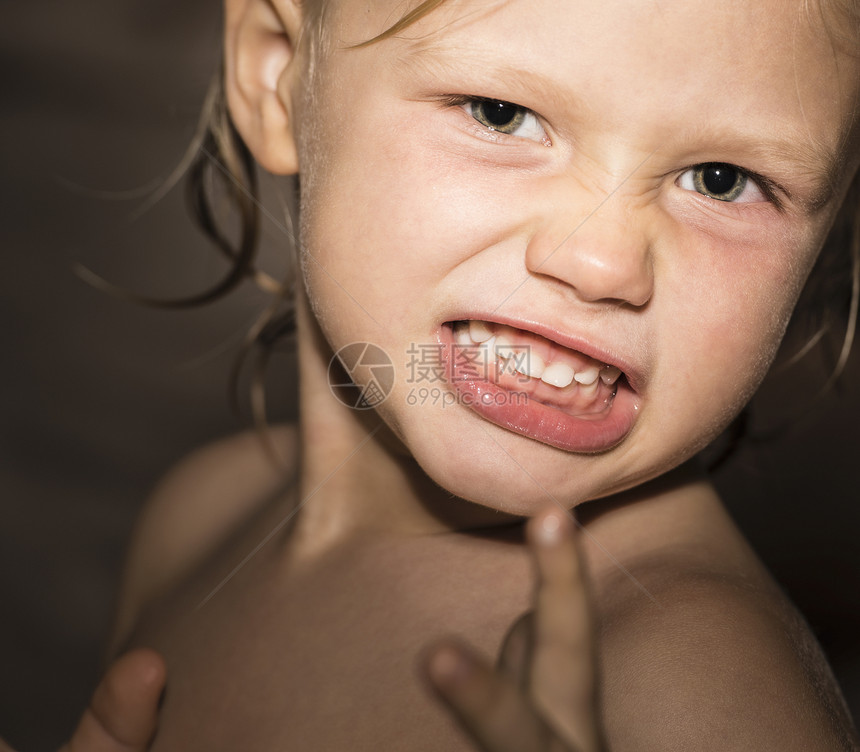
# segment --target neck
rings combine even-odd
[[[452,496],[429,479],[381,417],[373,410],[355,410],[342,404],[333,396],[328,384],[328,367],[333,354],[308,306],[305,296],[301,293],[297,298],[301,467],[298,502],[301,506],[290,536],[308,553],[319,553],[354,538],[436,535],[497,527],[508,527],[518,519]]]

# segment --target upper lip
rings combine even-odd
[[[631,361],[614,350],[600,345],[590,337],[579,334],[571,334],[559,328],[530,319],[475,312],[469,312],[449,320],[451,322],[477,320],[509,326],[534,333],[563,347],[580,352],[591,358],[616,367],[622,371],[630,388],[635,392],[639,392],[644,379],[642,370],[634,365]]]

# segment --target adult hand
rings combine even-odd
[[[490,752],[599,752],[605,749],[595,698],[596,658],[590,609],[581,563],[576,546],[574,524],[563,511],[552,507],[535,516],[527,523],[527,538],[536,563],[537,581],[533,610],[520,619],[509,632],[495,668],[468,646],[450,638],[428,649],[425,667],[432,686],[481,749]]]
[[[166,673],[164,662],[159,654],[149,649],[136,649],[122,656],[111,665],[99,684],[70,741],[61,748],[60,752],[146,752],[156,730],[159,700],[165,683]],[[7,744],[0,739],[0,752],[14,752]]]

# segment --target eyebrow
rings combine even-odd
[[[437,43],[425,37],[417,40],[409,40],[408,48],[402,57],[398,59],[398,65],[415,70],[422,70],[433,75],[443,74],[454,79],[463,79],[465,70],[471,67],[480,71],[485,82],[529,93],[531,99],[550,100],[562,103],[572,111],[583,111],[587,109],[584,102],[572,92],[558,85],[553,79],[538,71],[531,70],[504,62],[488,63],[487,59],[475,56],[470,48]]]
[[[812,143],[808,138],[791,138],[727,128],[719,125],[704,124],[677,139],[670,134],[665,142],[675,141],[676,148],[700,151],[705,149],[742,154],[764,165],[773,165],[772,170],[782,174],[792,171],[799,173],[805,185],[803,196],[783,185],[783,181],[771,177],[770,182],[809,213],[814,213],[828,204],[833,197],[847,166],[847,160],[840,160],[837,154],[825,145]],[[416,39],[399,39],[407,45],[404,54],[398,58],[397,64],[408,70],[463,80],[465,70],[472,68],[480,71],[482,85],[513,91],[515,96],[520,92],[531,101],[550,101],[569,112],[596,113],[586,100],[554,79],[536,70],[517,66],[505,61],[488,63],[487,59],[476,57],[469,48],[454,45],[430,35]],[[524,106],[529,106],[528,102],[516,101]],[[471,77],[466,76],[465,86]]]

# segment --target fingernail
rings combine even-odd
[[[537,530],[540,541],[546,544],[553,544],[560,541],[561,537],[560,533],[562,521],[557,511],[553,510],[544,516],[539,525]]]
[[[431,656],[428,668],[432,679],[438,683],[445,685],[461,681],[469,674],[470,670],[469,662],[461,652],[449,645],[443,645],[436,649]]]

